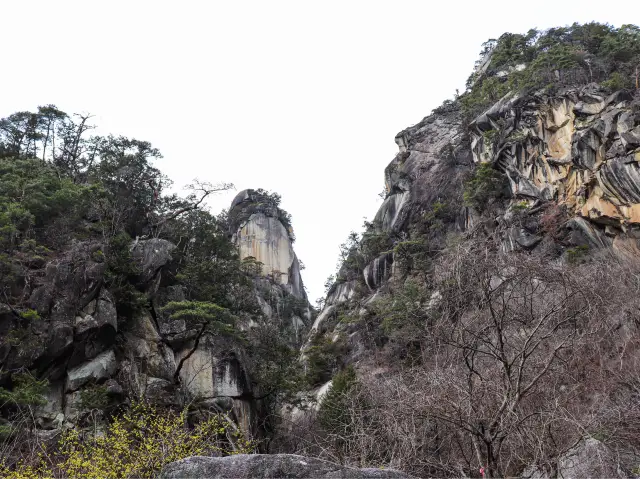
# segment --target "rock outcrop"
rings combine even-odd
[[[234,241],[238,246],[241,259],[252,258],[261,264],[263,275],[272,278],[275,282],[284,286],[289,293],[299,298],[306,298],[306,294],[301,277],[299,261],[293,249],[293,231],[283,223],[283,213],[277,205],[269,202],[269,196],[251,189],[239,192],[232,202],[229,214],[231,221],[231,231]]]
[[[186,301],[183,287],[171,279],[175,272],[175,244],[160,238],[135,238],[128,247],[131,261],[130,289],[149,303],[122,316],[118,313],[114,296],[105,285],[107,246],[96,242],[73,242],[72,246],[41,267],[44,273],[30,295],[29,306],[45,319],[31,322],[28,341],[13,343],[4,342],[0,355],[2,366],[11,370],[35,369],[48,380],[47,405],[37,410],[39,428],[51,429],[82,423],[86,413],[82,398],[85,390],[98,387],[106,394],[112,406],[130,397],[144,397],[157,405],[179,407],[188,398],[197,398],[204,406],[226,411],[249,437],[255,435],[258,416],[252,381],[247,371],[246,354],[241,347],[222,337],[204,336],[194,350],[197,332],[182,319],[171,319],[161,308],[168,303]],[[231,207],[236,223],[234,237],[241,259],[251,257],[263,264],[253,277],[255,300],[264,314],[257,320],[272,321],[292,343],[299,343],[306,334],[311,318],[311,311],[302,282],[299,263],[292,245],[293,234],[284,227],[289,217],[276,206],[263,206],[250,191],[239,194]],[[8,308],[0,310],[6,326],[16,321],[16,313]],[[245,330],[256,325],[248,315],[239,319],[237,326]]]
[[[336,282],[330,287],[323,308],[311,328],[309,338],[301,353],[306,365],[312,348],[340,352],[334,363],[334,372],[351,365],[368,378],[378,368],[393,371],[393,365],[381,365],[372,350],[382,350],[388,338],[374,339],[369,324],[384,321],[376,307],[381,297],[394,304],[394,294],[402,289],[407,276],[405,260],[420,261],[420,256],[411,256],[416,246],[427,258],[416,281],[427,284],[420,308],[427,312],[437,307],[443,296],[429,287],[430,263],[441,249],[469,240],[486,239],[488,248],[495,248],[498,255],[519,252],[562,265],[575,262],[580,255],[598,254],[637,261],[640,255],[640,94],[622,90],[608,95],[602,87],[592,84],[579,88],[565,88],[552,95],[542,91],[525,94],[508,94],[472,121],[465,119],[459,102],[448,102],[417,124],[396,135],[399,152],[385,170],[386,198],[360,241],[338,273]],[[525,472],[533,478],[556,477],[626,477],[614,453],[601,442],[586,438],[577,448],[549,461],[558,467],[550,473],[530,468]],[[465,196],[470,180],[482,169],[504,181],[478,204]],[[317,400],[309,410],[317,410],[332,381],[323,376],[323,383],[308,392]],[[310,420],[304,411],[293,409],[290,422]],[[411,338],[406,338],[406,346],[399,340],[400,347],[409,351]]]
[[[266,455],[257,454],[253,455],[237,455],[225,457],[191,457],[166,465],[160,474],[158,479],[182,479],[199,477],[213,479],[259,479],[263,478],[330,479],[375,479],[410,478],[410,476],[395,470],[377,469],[370,468],[360,469],[346,467],[326,461],[297,455],[281,454]]]
[[[640,119],[637,114],[639,105],[629,92],[622,90],[608,96],[594,84],[580,89],[569,90],[558,96],[539,94],[531,96],[508,95],[471,124],[473,153],[475,162],[492,162],[507,174],[513,199],[529,201],[552,201],[567,206],[574,215],[587,219],[602,228],[610,226],[606,236],[633,235],[640,221],[640,143]]]

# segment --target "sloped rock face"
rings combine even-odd
[[[402,247],[411,248],[416,242],[423,252],[436,244],[428,253],[434,259],[438,249],[476,238],[485,239],[498,255],[519,252],[560,264],[571,261],[571,253],[599,251],[608,256],[612,253],[623,259],[640,259],[640,143],[640,94],[621,91],[607,95],[597,84],[581,88],[563,89],[553,96],[541,92],[525,95],[507,95],[470,123],[464,123],[457,101],[446,104],[417,124],[396,135],[399,152],[385,170],[386,198],[366,233],[388,239],[380,249],[368,252],[363,238],[356,252],[364,262],[351,261],[349,275],[343,266],[338,275],[341,279],[329,289],[323,309],[312,326],[309,339],[302,350],[303,362],[307,359],[312,344],[341,344],[339,366],[353,365],[363,375],[371,374],[379,364],[378,351],[384,356],[384,338],[378,345],[365,328],[367,323],[384,320],[375,305],[380,298],[393,304],[395,295],[406,283],[407,273],[403,272]],[[613,452],[594,439],[584,439],[580,445],[556,460],[557,471],[526,470],[533,477],[625,477]],[[488,164],[506,183],[485,204],[478,205],[462,196],[481,164]],[[430,291],[429,276],[438,273],[430,270],[428,262],[412,280],[427,283],[426,291],[432,296],[420,300],[419,306],[426,311],[436,307],[442,296],[439,291]],[[321,390],[330,387],[331,380],[309,392],[317,398],[316,409],[322,400]],[[305,424],[305,412],[296,410],[291,416]],[[446,214],[436,218],[437,208],[446,208]],[[391,371],[395,365],[384,365]]]
[[[255,455],[238,455],[218,458],[214,457],[192,457],[166,465],[158,477],[162,479],[175,479],[205,477],[213,479],[288,478],[333,478],[355,479],[394,478],[400,479],[412,477],[398,471],[379,469],[358,469],[346,467],[318,459],[295,455],[281,454],[265,455],[257,454]]]
[[[113,294],[105,285],[105,245],[93,242],[76,242],[43,267],[44,273],[34,285],[28,304],[43,317],[30,323],[26,342],[4,343],[0,354],[0,365],[11,370],[34,369],[50,383],[47,404],[36,412],[39,427],[50,429],[82,423],[88,415],[82,397],[86,390],[97,387],[106,392],[112,406],[128,398],[143,397],[159,406],[182,407],[186,401],[196,398],[206,407],[224,410],[249,437],[257,431],[259,404],[254,398],[251,379],[247,372],[247,351],[223,337],[202,336],[196,349],[195,341],[198,331],[188,328],[184,320],[172,320],[161,308],[169,302],[186,300],[183,287],[166,279],[176,266],[172,257],[177,246],[163,239],[137,239],[128,246],[137,274],[129,278],[134,288],[149,299],[149,306],[120,317]],[[296,344],[302,342],[311,321],[311,311],[301,278],[299,263],[292,246],[292,235],[282,223],[289,217],[277,207],[259,204],[251,194],[245,194],[232,207],[237,223],[235,231],[240,257],[252,256],[264,264],[254,277],[256,298],[265,318],[282,328],[282,334]],[[0,314],[3,320],[1,334],[21,327],[19,315],[8,308],[2,308]],[[248,314],[239,319],[238,327],[245,330],[256,325]]]
[[[156,278],[162,267],[166,266],[172,259],[171,252],[177,247],[167,240],[156,238],[146,240],[135,241],[131,249],[132,257],[140,266],[140,283],[145,284],[150,283],[152,279]]]
[[[270,321],[277,321],[287,329],[292,342],[296,344],[301,343],[311,323],[311,309],[301,276],[300,263],[293,248],[293,232],[285,228],[285,213],[260,190],[249,190],[240,191],[233,201],[229,210],[230,226],[230,233],[234,242],[238,247],[241,260],[254,260],[260,267],[260,273],[254,278],[256,296],[265,317]]]
[[[459,196],[465,179],[473,167],[473,157],[469,137],[466,133],[459,108],[455,105],[442,108],[438,113],[425,118],[417,124],[398,133],[395,139],[400,151],[387,167],[384,173],[387,196],[373,219],[374,231],[379,234],[409,235],[410,225],[426,211],[429,206],[438,201],[446,201]],[[385,286],[394,273],[396,260],[394,251],[385,251],[369,263],[363,270],[359,278],[335,284],[329,290],[324,307],[312,327],[312,334],[320,329],[322,324],[332,313],[338,303],[365,313],[367,301],[373,297],[379,289]],[[453,230],[462,231],[473,226],[474,214],[468,207],[461,207],[450,226]],[[356,293],[359,284],[364,286],[368,294]],[[358,341],[354,340],[354,346],[359,349]],[[341,272],[340,276],[348,276]]]
[[[494,163],[507,174],[513,197],[526,200],[553,201],[567,206],[574,215],[589,219],[593,223],[612,226],[611,232],[617,234],[635,230],[640,221],[640,151],[637,139],[640,128],[639,105],[629,92],[621,91],[607,96],[596,86],[588,86],[578,90],[569,90],[556,97],[541,95],[521,97],[512,95],[500,101],[471,125],[474,161]]]
[[[311,310],[301,277],[299,261],[293,249],[292,232],[287,230],[282,220],[285,214],[262,194],[254,190],[246,190],[239,193],[233,201],[229,210],[230,234],[238,248],[240,259],[252,259],[260,265],[253,280],[255,296],[260,307],[265,321],[278,325],[284,337],[293,344],[299,345],[305,337],[311,322]],[[243,431],[251,437],[255,431],[258,405],[254,399],[245,361],[240,351],[215,338],[205,338],[194,351],[193,338],[180,322],[171,321],[159,315],[158,319],[160,330],[173,346],[176,364],[183,363],[180,373],[180,382],[189,394],[207,403],[213,403],[229,411]],[[158,295],[163,297],[162,302],[170,300],[180,300],[180,292],[160,289]],[[240,326],[246,329],[253,327],[250,322]]]
[[[75,391],[84,385],[91,382],[97,382],[105,379],[114,374],[117,368],[116,358],[114,352],[110,350],[99,355],[92,360],[78,367],[68,371],[66,386],[66,391]]]

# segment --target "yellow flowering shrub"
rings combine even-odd
[[[225,455],[253,452],[253,442],[244,438],[239,430],[231,428],[225,418],[219,415],[213,415],[191,428],[187,427],[187,412],[159,411],[148,404],[138,403],[108,424],[103,431],[89,434],[71,428],[63,434],[56,449],[38,460],[36,464],[27,465],[19,463],[13,468],[0,465],[0,477],[11,479],[55,478],[61,477],[114,479],[119,478],[153,478],[165,464],[190,456]]]

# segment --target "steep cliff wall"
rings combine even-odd
[[[473,437],[492,442],[481,430],[489,416],[507,423],[561,403],[574,413],[574,424],[552,432],[560,442],[546,447],[545,458],[523,444],[521,464],[505,463],[492,451],[478,459],[478,465],[491,464],[490,469],[513,468],[536,477],[553,477],[554,471],[576,466],[565,458],[581,456],[593,471],[604,466],[588,457],[587,448],[596,447],[607,460],[607,474],[626,478],[623,468],[636,463],[635,440],[600,442],[589,436],[594,427],[588,422],[596,415],[602,418],[599,427],[608,428],[612,420],[604,417],[617,406],[595,406],[590,395],[604,397],[619,386],[595,382],[587,371],[595,356],[605,361],[592,370],[614,379],[614,370],[628,370],[637,358],[638,316],[635,307],[633,273],[640,258],[640,93],[627,90],[611,91],[596,85],[506,95],[474,119],[466,118],[459,102],[448,102],[425,119],[395,136],[400,151],[385,170],[387,197],[358,243],[353,245],[329,292],[303,349],[302,360],[315,386],[310,392],[315,401],[306,412],[294,408],[290,423],[306,425],[320,417],[319,436],[327,438],[327,445],[347,454],[406,454],[405,467],[426,474],[449,476],[473,460],[460,459],[461,450],[473,451]],[[556,364],[555,352],[544,360],[556,366],[548,371],[536,365],[520,366],[523,375],[545,381],[526,401],[503,384],[513,384],[510,354],[535,355],[550,348],[565,349],[564,336],[571,339],[571,366]],[[330,441],[341,427],[361,427],[370,442],[355,440],[347,448]],[[578,307],[537,339],[538,330],[559,311],[571,310],[575,294],[583,295]],[[407,450],[417,441],[424,452],[424,466]],[[309,438],[308,427],[291,427],[283,434]],[[518,425],[525,437],[534,437],[537,422]],[[490,361],[504,351],[505,370],[492,369]],[[625,410],[636,410],[633,396],[624,395]],[[501,404],[512,404],[511,408],[511,420],[501,415]],[[459,438],[472,438],[469,447],[450,445]],[[568,389],[586,391],[580,398],[564,396]],[[386,450],[377,450],[374,437],[389,442]],[[527,350],[526,336],[542,349]],[[358,386],[347,385],[353,367]],[[510,320],[514,329],[506,333],[501,329]],[[586,330],[596,331],[598,338],[587,338]],[[449,459],[442,459],[447,450],[455,451]],[[494,404],[491,391],[501,391]],[[607,300],[590,301],[603,293]],[[615,355],[616,367],[606,362]],[[618,348],[630,348],[619,357]],[[334,417],[336,408],[345,416]]]
[[[283,285],[287,291],[299,298],[306,298],[306,293],[304,289],[300,272],[300,264],[293,248],[293,232],[290,225],[283,224],[283,214],[278,205],[271,202],[268,196],[255,190],[244,190],[239,193],[232,202],[229,212],[233,240],[238,246],[241,259],[252,258],[261,264],[263,275],[270,277],[277,283]]]
[[[126,401],[144,399],[158,406],[180,408],[189,403],[224,412],[250,437],[257,435],[262,404],[255,396],[264,394],[250,371],[260,370],[259,358],[246,350],[248,346],[228,335],[206,332],[204,324],[187,317],[176,318],[163,308],[168,304],[189,305],[188,286],[176,280],[176,270],[185,250],[164,239],[124,239],[119,255],[123,255],[129,275],[122,278],[116,287],[127,288],[129,309],[117,310],[114,296],[107,285],[107,274],[113,274],[113,266],[104,259],[114,253],[103,243],[77,241],[43,265],[43,274],[33,286],[28,302],[38,320],[27,326],[11,308],[0,309],[3,331],[0,359],[3,368],[11,372],[27,370],[47,381],[46,404],[35,411],[38,427],[52,431],[85,423],[90,414],[111,409]],[[234,336],[262,327],[278,334],[277,340],[294,347],[300,343],[310,326],[312,310],[307,300],[291,238],[281,220],[262,210],[251,212],[246,220],[235,228],[236,249],[243,260],[250,256],[263,263],[259,270],[241,266],[233,281],[243,281],[244,286],[212,283],[216,287],[230,287],[229,300],[240,304],[234,327]],[[244,200],[233,204],[232,211],[261,209],[245,195]],[[15,342],[7,339],[19,332],[27,340]],[[232,263],[217,263],[215,267],[238,268]],[[280,209],[274,209],[275,214],[285,215]]]

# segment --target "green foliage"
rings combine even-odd
[[[350,280],[362,276],[360,275],[367,263],[366,259],[361,250],[361,239],[359,234],[352,230],[347,238],[348,239],[339,246],[339,259],[337,265],[338,274],[336,276],[336,281],[341,281]]]
[[[329,433],[336,433],[346,437],[349,434],[351,397],[353,392],[358,384],[356,372],[352,366],[349,366],[335,374],[330,387],[322,401],[318,413],[318,420],[321,426]]]
[[[280,207],[281,197],[278,193],[265,190],[260,188],[254,191],[257,197],[259,203],[263,203],[267,207],[275,208],[277,212],[278,218],[285,227],[292,242],[295,242],[295,236],[293,231],[291,215]]]
[[[251,453],[256,445],[246,438],[238,429],[234,429],[223,415],[210,415],[189,428],[189,415],[186,409],[180,412],[161,410],[149,404],[135,403],[130,408],[114,418],[100,434],[72,429],[66,430],[56,445],[51,447],[39,440],[33,444],[41,452],[32,463],[19,463],[13,467],[0,462],[0,476],[11,479],[26,479],[68,477],[89,479],[100,478],[155,478],[164,465],[192,456],[214,456]]]
[[[515,212],[520,212],[525,211],[529,209],[529,205],[527,201],[520,201],[511,205],[511,209]]]
[[[494,129],[492,129],[483,132],[484,144],[488,146],[493,145],[498,135],[498,131]]]
[[[612,72],[608,79],[602,82],[601,81],[601,85],[611,91],[614,91],[630,87],[632,86],[632,82],[630,78],[623,75],[619,72]]]
[[[255,387],[256,395],[263,398],[263,406],[275,412],[282,403],[299,403],[299,393],[306,387],[304,372],[299,357],[299,349],[292,346],[283,334],[278,324],[260,324],[251,328],[247,333],[247,356],[249,363],[249,372]]]
[[[19,407],[28,406],[37,406],[46,404],[46,400],[44,396],[48,388],[48,380],[38,380],[28,372],[17,373],[12,375],[12,386],[11,391],[0,387],[0,401],[4,403]]]
[[[465,183],[464,194],[465,205],[473,207],[480,211],[484,211],[488,204],[493,200],[503,195],[507,186],[506,179],[504,174],[496,170],[488,163],[481,163],[475,170],[471,178]]]
[[[97,410],[101,411],[107,408],[110,402],[108,394],[107,387],[103,385],[92,385],[80,391],[80,409],[84,411]]]
[[[35,320],[39,320],[40,316],[37,311],[36,311],[32,309],[29,309],[25,311],[20,313],[21,318],[30,321]]]
[[[467,82],[468,90],[460,99],[463,111],[470,120],[507,93],[535,89],[552,89],[559,86],[580,85],[595,81],[603,82],[603,86],[613,89],[628,87],[632,82],[636,66],[640,61],[640,29],[634,25],[624,25],[617,29],[605,24],[592,22],[582,25],[575,23],[568,27],[554,28],[544,31],[530,30],[526,35],[506,33],[497,40],[490,40],[484,44],[478,66],[490,55],[490,63],[486,72],[481,75],[474,73]],[[500,78],[495,74],[502,72]]]
[[[179,247],[173,254],[179,265],[179,275],[175,278],[183,287],[187,300],[211,302],[237,313],[244,312],[253,315],[260,315],[260,309],[253,292],[253,279],[262,273],[262,264],[251,257],[240,261],[236,247],[229,239],[227,235],[228,230],[227,219],[224,213],[216,217],[205,211],[196,210],[185,214],[180,221],[173,224],[166,231],[167,238]]]
[[[473,117],[490,105],[494,103],[508,93],[510,89],[510,85],[505,80],[495,77],[489,77],[477,83],[468,91],[460,97],[460,100],[464,114],[469,117]]]
[[[587,255],[589,251],[589,247],[586,245],[579,245],[572,248],[569,248],[566,250],[567,260],[570,264],[576,264],[580,263],[584,260]]]
[[[422,283],[414,279],[407,279],[402,286],[391,295],[382,298],[374,303],[374,310],[377,316],[381,318],[381,327],[386,335],[391,335],[395,332],[403,330],[407,333],[410,331],[415,332],[421,328],[424,324],[425,319],[423,305],[427,298],[427,293]],[[410,334],[404,334],[408,337],[412,335]]]
[[[317,334],[312,338],[310,347],[306,349],[306,382],[312,388],[320,385],[330,380],[333,374],[340,366],[340,359],[343,355],[346,349],[344,338],[340,337],[334,342],[331,337],[324,334]]]
[[[161,311],[169,314],[171,319],[176,320],[184,320],[188,327],[199,326],[207,329],[210,333],[230,335],[234,334],[235,317],[227,309],[210,302],[186,301],[170,302],[161,309]]]
[[[131,244],[131,239],[126,232],[121,232],[110,238],[106,256],[105,254],[107,267],[105,273],[105,281],[107,286],[115,298],[116,306],[119,316],[131,317],[148,307],[148,300],[145,294],[137,290],[133,284],[134,279],[140,272],[136,262],[133,260],[130,248]]]
[[[44,228],[52,226],[57,218],[64,214],[67,220],[76,221],[87,208],[90,188],[75,184],[68,178],[60,177],[52,167],[36,160],[28,159],[5,158],[0,160],[0,247],[12,248]]]
[[[393,246],[394,240],[393,235],[389,232],[375,229],[364,232],[360,243],[360,247],[363,257],[363,263],[368,263],[380,255],[391,250]]]

